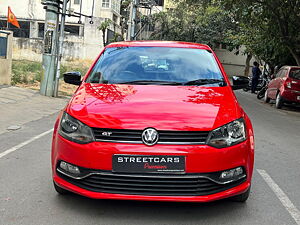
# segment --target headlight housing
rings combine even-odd
[[[246,140],[246,129],[245,122],[243,118],[240,118],[223,126],[216,129],[210,132],[210,133],[207,144],[214,147],[219,148],[223,148],[235,145],[240,143]]]
[[[83,144],[89,143],[93,141],[94,141],[93,133],[91,128],[86,125],[68,114],[65,111],[61,119],[60,124],[59,131],[58,131],[60,135],[68,140],[78,143]]]

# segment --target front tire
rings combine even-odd
[[[281,92],[279,92],[276,97],[275,107],[278,109],[281,109],[283,105],[284,101],[280,93]]]
[[[53,181],[54,188],[58,194],[63,195],[69,194],[70,192],[60,187],[54,182]]]
[[[239,195],[233,197],[229,200],[236,202],[246,202],[249,197],[251,188],[249,186],[249,189],[245,192]]]
[[[265,95],[266,90],[267,89],[263,88],[257,93],[257,98],[260,99],[262,99]]]

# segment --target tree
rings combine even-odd
[[[243,53],[248,56],[248,62],[251,55],[266,62],[272,66],[280,64],[296,64],[300,65],[300,0],[200,0],[178,0],[173,2],[177,8],[153,16],[153,20],[155,24],[160,24],[157,30],[152,35],[151,39],[176,40],[199,42],[208,44],[213,48],[221,43],[225,44],[229,50],[239,49],[240,45],[245,47]]]
[[[103,46],[106,46],[107,44],[105,39],[106,33],[106,31],[112,22],[110,19],[106,19],[100,24],[101,25],[97,28],[102,31],[103,42]]]
[[[219,3],[214,1],[206,0],[193,1],[191,0],[182,0],[180,1],[176,1],[176,8],[166,12],[161,12],[153,16],[151,20],[160,25],[157,30],[153,34],[151,38],[153,39],[170,40],[177,40],[195,42],[200,42],[214,47],[219,46],[220,43],[224,43],[232,49],[234,49],[238,46],[233,46],[231,40],[227,38],[229,32],[237,32],[238,26],[228,15],[226,11],[221,8]]]
[[[222,4],[225,10],[229,10],[242,27],[245,34],[251,35],[246,41],[245,45],[250,47],[258,56],[263,56],[264,60],[268,60],[275,61],[280,60],[289,61],[290,64],[296,63],[300,66],[300,15],[299,11],[300,7],[300,0],[223,0]],[[290,59],[292,55],[293,60]]]

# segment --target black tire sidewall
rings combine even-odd
[[[264,97],[264,101],[265,103],[269,103],[270,102],[270,98],[268,97],[268,93],[266,89]]]
[[[279,109],[282,108],[283,102],[283,100],[281,96],[280,92],[276,95],[275,106],[278,110]]]

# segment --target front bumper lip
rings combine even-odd
[[[75,193],[89,198],[98,199],[126,200],[149,201],[159,201],[164,202],[162,201],[173,202],[209,202],[227,198],[241,194],[245,192],[250,188],[251,184],[248,180],[237,186],[227,190],[217,193],[209,195],[203,196],[159,196],[137,195],[120,194],[104,193],[94,192],[84,189],[72,184],[57,176],[54,176],[54,182],[59,186],[65,189]]]

